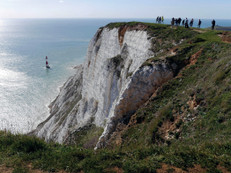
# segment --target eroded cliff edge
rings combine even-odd
[[[55,141],[61,143],[77,143],[84,140],[84,145],[87,147],[97,146],[98,148],[106,146],[116,128],[118,128],[118,124],[125,124],[129,122],[131,115],[135,113],[137,109],[145,103],[162,84],[173,78],[189,61],[188,57],[179,58],[175,55],[180,53],[185,50],[178,47],[195,33],[190,31],[191,33],[176,31],[168,26],[159,26],[148,24],[132,22],[134,23],[118,23],[110,24],[99,29],[91,41],[87,52],[87,56],[84,65],[78,67],[76,74],[67,81],[62,88],[58,97],[50,104],[50,116],[35,129],[34,134],[48,141]]]

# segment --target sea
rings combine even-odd
[[[75,73],[74,67],[84,62],[89,42],[94,35],[98,28],[112,22],[119,22],[138,21],[155,23],[155,18],[151,19],[0,19],[0,130],[10,131],[13,133],[27,133],[34,129],[38,124],[46,119],[49,115],[49,104],[55,99],[59,92],[61,87],[67,79]],[[231,20],[216,20],[216,24],[220,26],[231,26]],[[211,26],[211,19],[202,19],[202,27],[206,28]],[[51,68],[46,70],[45,65],[45,57],[48,56],[48,61]],[[170,24],[171,19],[165,19],[164,24]],[[197,20],[194,21],[196,25]]]

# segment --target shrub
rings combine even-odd
[[[22,136],[20,136],[18,140],[14,141],[14,143],[12,145],[12,150],[15,151],[20,152],[31,153],[36,152],[40,150],[46,150],[47,148],[47,146],[45,142],[44,141],[34,137]]]

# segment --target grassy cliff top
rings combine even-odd
[[[149,101],[132,116],[129,123],[125,124],[126,128],[118,129],[118,138],[112,142],[108,148],[95,151],[92,149],[84,149],[81,145],[77,146],[73,146],[61,145],[53,143],[46,143],[42,140],[36,138],[23,135],[15,135],[5,132],[0,132],[0,165],[14,168],[14,172],[32,172],[31,166],[36,169],[47,171],[55,171],[62,170],[66,172],[140,172],[174,172],[175,170],[201,172],[231,172],[231,55],[230,32],[214,31],[203,29],[186,29],[182,27],[176,27],[172,28],[168,25],[164,25],[141,23],[149,33],[151,37],[156,37],[159,43],[153,42],[154,48],[158,50],[163,49],[162,53],[148,60],[144,65],[149,65],[153,62],[165,57],[165,59],[183,62],[185,66],[177,73],[176,77],[164,85],[151,97]],[[108,28],[119,27],[127,25],[133,26],[139,24],[136,22],[129,23],[116,23],[107,25]],[[93,133],[87,133],[89,139]],[[168,45],[166,40],[171,40]],[[118,146],[116,140],[120,141]],[[173,52],[170,56],[169,52]]]

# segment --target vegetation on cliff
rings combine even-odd
[[[98,150],[88,149],[83,148],[90,140],[94,139],[94,134],[98,135],[92,126],[90,132],[84,132],[88,137],[80,136],[79,139],[85,139],[74,145],[61,145],[53,143],[46,143],[42,140],[32,137],[21,135],[15,135],[5,132],[0,132],[0,165],[3,165],[15,168],[14,172],[20,171],[28,172],[31,164],[34,168],[47,171],[55,171],[62,170],[68,172],[156,172],[162,171],[173,172],[180,169],[183,171],[197,170],[197,172],[220,172],[231,171],[231,46],[228,39],[223,40],[223,36],[227,37],[228,33],[199,29],[186,29],[182,27],[172,28],[166,25],[150,24],[144,24],[151,37],[157,37],[153,44],[153,49],[158,50],[163,50],[159,54],[145,62],[142,66],[151,65],[155,61],[169,61],[181,65],[174,78],[156,91],[147,103],[125,122],[121,122],[121,128],[117,128],[114,134],[115,138],[110,139],[110,144],[107,148]],[[114,23],[107,26],[109,28],[124,26],[126,23]],[[125,25],[133,26],[140,24],[135,22],[131,22]]]

